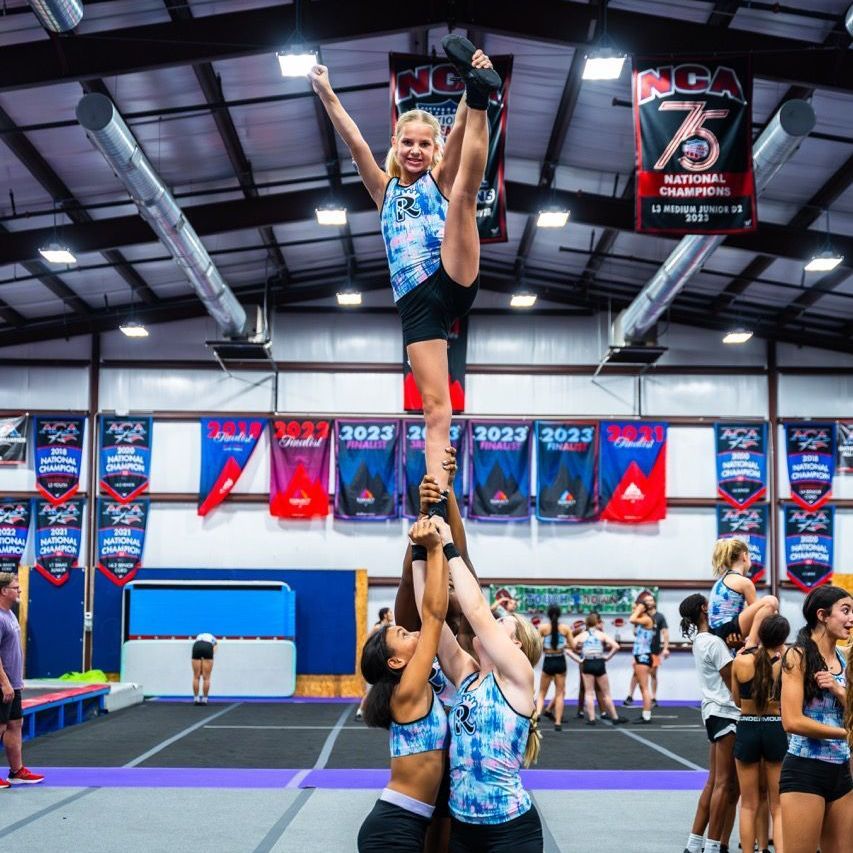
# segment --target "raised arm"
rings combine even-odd
[[[315,65],[308,74],[313,89],[320,99],[335,129],[349,149],[358,169],[361,179],[377,207],[381,208],[389,176],[378,165],[368,145],[355,122],[345,110],[330,84],[328,68],[322,65]]]
[[[394,615],[396,623],[409,631],[419,630],[421,626],[419,611],[415,598],[415,590],[413,581],[412,556],[411,544],[409,544],[404,556],[401,579],[397,589],[394,606]]]
[[[650,628],[654,626],[653,618],[648,613],[647,609],[644,603],[640,600],[635,606],[629,619],[630,624],[638,625],[646,628]]]
[[[441,191],[448,198],[461,161],[461,152],[467,116],[467,104],[464,95],[459,103],[451,130],[445,142],[442,160],[432,172]]]
[[[618,642],[608,634],[602,631],[602,637],[604,645],[611,651],[605,657],[605,661],[609,661],[620,650],[620,646]]]

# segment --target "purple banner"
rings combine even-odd
[[[405,480],[403,498],[403,515],[407,518],[417,518],[419,507],[419,485],[426,472],[425,451],[425,424],[421,421],[403,421],[403,468]],[[460,510],[464,514],[464,500],[463,477],[465,454],[465,421],[453,421],[450,428],[450,442],[457,452],[457,471],[454,483],[454,491]]]
[[[334,512],[336,519],[381,520],[398,517],[398,456],[399,420],[339,421],[335,422],[337,468]]]
[[[331,423],[328,419],[274,419],[270,421],[270,515],[284,518],[300,518],[323,517],[329,515],[329,500],[328,489],[331,441],[330,437]]]
[[[500,422],[496,421],[469,421],[469,517],[492,521],[512,521],[527,520],[530,515],[532,426],[529,421]]]

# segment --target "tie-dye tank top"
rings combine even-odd
[[[734,618],[738,617],[743,610],[746,598],[741,594],[733,590],[725,584],[725,578],[733,572],[727,572],[724,576],[718,579],[714,585],[711,592],[708,609],[708,616],[709,624],[712,629],[722,626]]]
[[[583,660],[598,659],[604,657],[604,649],[601,637],[596,630],[590,630],[581,647],[581,656]]]
[[[650,628],[640,625],[636,625],[632,653],[636,656],[648,655],[651,654],[652,643],[655,636],[655,631],[654,627]]]
[[[521,782],[520,772],[530,730],[530,719],[517,713],[506,700],[492,673],[488,674],[477,688],[469,689],[480,673],[476,671],[463,681],[449,715],[451,735],[450,759],[450,809],[453,816],[462,822],[476,824],[501,824],[518,817],[530,809],[531,801]]]
[[[845,764],[850,759],[850,749],[845,739],[810,738],[801,735],[793,734],[789,740],[788,752],[795,756],[839,764]],[[825,725],[844,728],[844,706],[829,690],[819,690],[814,698],[808,703],[804,705],[803,712],[805,716]],[[846,684],[846,672],[844,655],[836,649],[836,654],[841,664],[841,671],[837,674],[833,674],[834,680],[844,688]]]
[[[429,712],[423,717],[417,720],[403,724],[391,721],[389,736],[391,757],[396,758],[445,748],[447,744],[448,728],[447,714],[434,692],[431,692],[431,704]]]
[[[447,709],[454,703],[457,693],[456,686],[445,676],[438,660],[437,656],[434,660],[430,676],[428,680],[435,694]]]
[[[447,199],[442,195],[434,178],[428,171],[411,185],[402,186],[396,177],[391,179],[387,185],[380,217],[395,302],[431,276],[440,267],[440,251],[443,238],[447,206]]]

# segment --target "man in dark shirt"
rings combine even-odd
[[[17,575],[9,573],[0,573],[0,733],[10,768],[8,780],[0,779],[0,789],[22,784],[35,784],[43,781],[44,777],[28,770],[22,763],[22,711],[23,663],[20,629],[17,619],[11,608],[20,600],[20,585]]]
[[[661,613],[657,611],[655,598],[650,592],[646,592],[643,597],[648,613],[653,618],[655,633],[651,643],[652,664],[650,672],[650,677],[653,706],[657,706],[658,669],[662,661],[670,656],[669,643],[669,634],[667,621]],[[633,704],[633,696],[638,685],[636,676],[632,676],[629,693],[622,705],[629,706]]]

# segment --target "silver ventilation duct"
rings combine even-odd
[[[681,240],[673,251],[628,307],[621,313],[614,324],[613,337],[616,342],[629,342],[642,340],[669,305],[694,274],[703,266],[709,256],[725,239],[725,235],[688,235]],[[796,99],[785,102],[753,145],[753,157],[756,195],[760,194],[785,162],[796,150],[815,125],[815,115],[812,107],[808,102]]]
[[[128,191],[142,216],[152,228],[183,270],[199,297],[224,334],[233,337],[245,334],[247,317],[245,311],[223,279],[187,218],[152,166],[110,99],[99,92],[83,95],[76,108],[77,119],[94,145],[100,151]]]
[[[848,8],[845,15],[845,26],[847,30],[851,37],[853,37],[853,3]]]
[[[83,16],[83,8],[81,0],[28,0],[30,6],[44,28],[49,31],[58,33],[72,31],[80,22]]]

